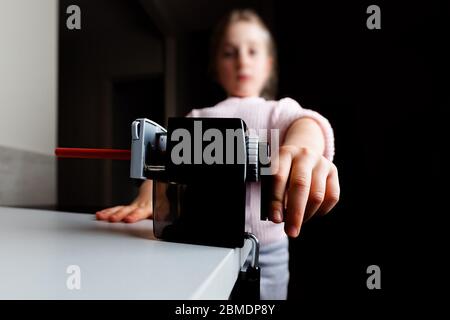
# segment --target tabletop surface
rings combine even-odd
[[[96,221],[94,215],[40,210],[0,207],[0,299],[176,299],[228,299],[241,265],[249,251],[248,242],[243,249],[234,249],[165,242],[154,238],[152,228],[152,220],[145,220],[131,224]]]

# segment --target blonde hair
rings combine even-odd
[[[210,59],[209,70],[213,77],[217,80],[217,58],[219,53],[220,47],[228,27],[232,24],[238,22],[248,22],[255,23],[260,26],[263,30],[267,32],[268,38],[267,42],[269,55],[273,60],[271,72],[261,92],[261,96],[267,99],[275,99],[278,81],[277,70],[277,55],[275,42],[269,29],[260,16],[254,11],[250,9],[236,9],[231,11],[220,20],[215,29],[212,35],[210,49]]]

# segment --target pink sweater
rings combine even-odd
[[[305,117],[314,119],[320,126],[324,135],[325,141],[325,147],[324,156],[332,161],[334,154],[334,136],[332,128],[328,121],[322,116],[314,111],[302,108],[296,101],[290,98],[285,98],[278,101],[269,101],[259,97],[251,97],[243,98],[231,97],[223,101],[212,107],[201,109],[194,109],[186,116],[191,117],[212,117],[239,118],[243,120],[250,129],[279,129],[280,145],[282,145],[287,130],[294,121],[300,118]],[[260,221],[260,192],[258,183],[248,183],[247,188],[246,215],[246,231],[254,233],[263,245],[276,242],[282,240],[286,235],[284,232],[284,223],[276,224],[270,221]]]

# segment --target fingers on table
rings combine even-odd
[[[114,207],[109,208],[96,212],[96,218],[99,220],[109,220],[109,217],[119,210],[125,206],[116,206]]]
[[[151,209],[147,208],[139,207],[132,212],[126,216],[123,220],[125,222],[130,223],[137,222],[137,221],[145,219],[152,216]]]

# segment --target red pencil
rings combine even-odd
[[[100,159],[123,160],[131,160],[131,150],[111,149],[100,149],[78,148],[55,148],[55,155],[60,158],[71,158],[94,159]]]

